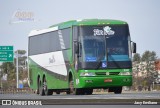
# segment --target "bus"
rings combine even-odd
[[[73,20],[53,25],[46,29],[34,30],[29,33],[28,44],[28,69],[29,85],[31,89],[35,90],[37,94],[42,95],[52,95],[54,91],[56,94],[60,94],[62,92],[66,92],[67,94],[84,95],[90,95],[93,93],[93,89],[108,89],[109,92],[113,92],[116,94],[121,94],[123,86],[132,86],[132,53],[136,53],[136,42],[131,41],[128,24],[124,21],[107,19],[84,19],[82,20]]]

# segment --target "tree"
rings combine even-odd
[[[151,91],[151,86],[154,81],[155,81],[155,77],[158,76],[158,72],[156,72],[155,67],[155,61],[157,58],[156,53],[153,51],[145,51],[142,56],[141,61],[145,63],[144,64],[147,64],[145,65],[144,65],[144,69],[146,72],[146,78],[145,79],[147,83],[149,91],[150,89]]]
[[[15,68],[14,64],[11,62],[4,62],[4,64],[3,62],[1,66],[2,72],[2,74],[7,74]]]
[[[18,51],[18,59],[19,65],[18,63],[19,67],[25,67],[26,66],[26,62],[27,56],[25,56],[26,52],[25,50],[19,50],[15,51],[16,55]],[[16,61],[15,59],[15,63],[16,65]]]
[[[142,55],[141,57],[139,53],[138,55],[138,53],[134,54],[133,59],[133,80],[136,87],[138,88],[138,86],[140,86],[147,87],[150,91],[151,89],[152,84],[155,80],[157,76],[158,78],[158,72],[156,72],[155,67],[155,61],[157,58],[156,53],[153,51],[145,51]],[[141,76],[137,75],[140,73],[141,73]]]
[[[26,54],[26,51],[24,50],[18,50],[14,53],[17,53],[17,51],[18,51],[18,55],[19,54],[24,55]]]
[[[141,61],[145,61],[146,62],[151,61],[155,61],[157,59],[156,52],[152,51],[153,52],[149,51],[145,51],[142,56]]]
[[[137,54],[134,54],[133,59],[133,63],[132,61],[133,67],[133,83],[134,81],[133,86],[136,87],[138,89],[141,84],[140,81],[141,83],[139,76],[138,75],[140,71],[140,67],[141,57],[139,53],[135,53]]]
[[[27,79],[27,73],[26,68],[27,68],[26,64],[27,66],[26,61],[27,57],[26,54],[25,56],[26,52],[25,50],[19,50],[15,51],[17,57],[17,53],[18,51],[18,64],[19,76],[19,80],[23,81],[26,77]],[[16,61],[17,59],[15,59],[15,63],[16,65]]]
[[[15,86],[15,82],[14,84],[16,78],[15,69],[15,65],[11,62],[3,62],[0,68],[1,68],[1,70],[2,74],[1,72],[2,75],[7,74],[7,81],[3,82],[4,84],[3,83],[3,88],[7,88],[11,86]]]
[[[141,57],[139,53],[135,53],[137,54],[134,54],[133,58],[133,62],[136,62],[134,61],[139,62],[141,61]]]
[[[3,62],[1,66],[0,67],[2,72],[1,77],[3,74],[7,74],[7,81],[6,81],[2,83],[6,83],[2,85],[4,85],[3,88],[14,87],[16,87],[16,61],[17,59],[15,58],[14,57],[14,62]],[[25,50],[18,50],[18,60],[19,64],[18,63],[19,73],[19,79],[24,80],[22,79],[27,78],[27,70],[25,69],[26,67],[26,62],[27,56],[25,56],[26,52]],[[15,52],[16,54],[17,52],[17,51]]]

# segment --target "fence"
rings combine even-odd
[[[20,88],[16,89],[0,89],[0,94],[22,94],[26,93],[27,94],[33,93],[35,92],[31,89],[29,88],[25,88],[21,89]]]

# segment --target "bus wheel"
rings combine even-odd
[[[81,94],[81,90],[77,88],[74,88],[74,84],[73,80],[74,79],[70,80],[69,87],[70,85],[70,94],[76,95],[80,95]]]
[[[93,89],[88,89],[85,91],[86,95],[91,95],[93,93]]]
[[[122,87],[115,87],[114,92],[116,94],[121,94],[122,92]]]
[[[121,94],[122,90],[122,87],[111,87],[110,89],[109,87],[109,92],[114,92],[116,94]]]
[[[41,80],[39,80],[39,93],[41,96],[45,95],[43,87]]]
[[[70,80],[69,84],[70,90],[70,94],[74,94],[74,85],[73,80]]]
[[[56,91],[56,94],[60,94],[60,91]]]
[[[40,89],[39,84],[39,77],[37,80],[37,87],[36,94],[39,94],[39,87]]]
[[[53,91],[48,89],[47,85],[46,78],[44,78],[43,85],[44,94],[47,95],[52,95],[53,93]]]
[[[70,94],[70,90],[69,90],[65,92],[68,94]]]

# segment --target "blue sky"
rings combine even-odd
[[[0,7],[0,11],[1,15],[0,20],[0,45],[13,45],[15,50],[19,49],[23,49],[27,50],[28,42],[28,35],[31,30],[36,29],[40,29],[47,28],[52,25],[58,23],[70,20],[77,19],[87,19],[91,18],[108,19],[114,19],[123,20],[128,22],[130,30],[131,39],[137,43],[137,52],[141,54],[146,50],[155,51],[160,59],[160,31],[160,0],[40,0],[28,0],[24,1],[20,0],[1,0]],[[10,22],[14,13],[18,9],[34,13],[34,18],[39,21],[32,22],[32,21],[29,22],[11,24]]]

